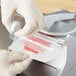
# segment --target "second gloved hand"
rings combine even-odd
[[[27,69],[27,68],[31,62],[32,61],[28,55],[29,54],[23,53],[22,53],[11,51],[4,50],[0,50],[0,76],[15,76],[23,71]]]

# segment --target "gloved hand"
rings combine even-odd
[[[25,53],[26,54],[13,51],[1,50],[0,51],[0,76],[16,76],[16,74],[20,73],[26,69],[27,69],[28,66],[32,60],[31,61],[30,57]]]
[[[1,0],[1,4],[2,18],[2,22],[10,33],[11,30],[10,30],[13,20],[13,16],[14,14],[18,14],[22,16],[22,18],[23,16],[25,20],[25,24],[24,27],[15,33],[16,35],[21,36],[19,35],[24,36],[25,36],[38,32],[38,30],[40,30],[43,26],[44,25],[43,20],[43,15],[37,5],[35,1],[36,0]]]

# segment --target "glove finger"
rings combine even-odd
[[[15,11],[15,3],[12,2],[12,0],[1,0],[1,6],[2,18],[2,22],[5,26],[8,31],[10,32],[11,25],[13,21],[13,15]],[[11,5],[12,4],[14,5]]]
[[[33,59],[28,58],[20,62],[16,63],[10,65],[9,68],[10,73],[15,75],[18,74],[27,69],[32,60]]]
[[[24,36],[26,36],[30,34],[34,31],[37,26],[42,25],[38,23],[42,23],[38,21],[39,19],[42,20],[41,16],[42,18],[42,15],[38,15],[42,13],[37,13],[37,10],[36,12],[34,8],[38,7],[34,5],[36,4],[33,2],[29,5],[24,5],[26,4],[24,3],[21,4],[23,5],[19,6],[23,8],[19,8],[17,9],[17,13],[18,13],[24,17],[25,19],[25,23],[26,23],[23,28],[19,31],[15,33],[17,36],[21,36],[19,35]],[[25,7],[27,6],[27,8]],[[33,4],[33,5],[32,6],[32,4]],[[39,9],[39,11],[40,11],[40,10]],[[38,16],[39,16],[39,17],[38,18]],[[38,20],[37,21],[37,19],[38,19]]]
[[[40,29],[40,27],[38,26],[32,31],[34,32],[31,32],[30,36],[32,36],[36,34]]]
[[[15,33],[17,36],[25,36],[23,37],[27,36],[32,35],[30,34],[35,33],[39,31],[43,26],[43,19],[37,18],[38,17],[33,14],[30,15],[32,15],[30,19],[30,16],[29,19],[26,19],[26,23],[23,28]],[[35,17],[32,17],[33,16]],[[30,20],[31,20],[31,21],[30,22]],[[37,28],[37,29],[36,30],[36,28]]]
[[[22,53],[13,51],[9,51],[8,60],[9,63],[12,64],[16,62],[19,62],[24,60],[28,58],[30,56],[26,53]]]
[[[26,21],[26,23],[23,28],[19,31],[15,33],[16,35],[21,36],[25,36],[23,37],[30,35],[34,30],[37,26],[36,21],[36,20],[33,15],[27,12],[28,13],[26,17],[24,13],[25,23]]]
[[[26,23],[25,28],[22,29],[15,33],[16,36],[22,36],[23,37],[31,35],[31,34],[35,29],[36,27],[29,24],[28,26]]]

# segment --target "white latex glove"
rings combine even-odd
[[[17,52],[4,50],[0,50],[0,76],[16,76],[16,74],[18,74],[25,70],[26,70],[29,65],[31,61],[30,57],[26,54]]]
[[[23,18],[24,16],[25,22],[26,23],[22,29],[16,32],[16,35],[26,36],[31,34],[34,33],[38,32],[43,26],[44,25],[43,20],[43,15],[37,5],[35,1],[36,0],[1,0],[1,4],[2,18],[2,22],[10,33],[11,30],[10,30],[13,20],[13,16],[15,13],[21,15]]]

